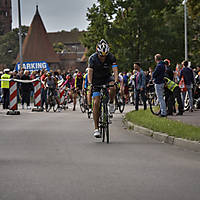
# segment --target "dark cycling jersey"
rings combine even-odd
[[[93,78],[92,83],[95,84],[99,84],[99,82],[107,79],[112,76],[111,75],[112,67],[117,67],[115,66],[116,62],[116,59],[114,55],[110,53],[106,56],[106,59],[104,63],[103,63],[99,60],[98,55],[99,54],[95,53],[94,54],[90,56],[88,63],[88,67],[93,69]]]

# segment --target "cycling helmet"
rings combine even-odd
[[[89,68],[86,68],[85,71],[85,73],[88,73]]]
[[[164,61],[166,65],[170,66],[170,60],[169,59],[165,59]]]
[[[77,73],[77,78],[82,78],[82,73],[80,72]]]
[[[108,55],[109,51],[109,47],[107,43],[103,38],[97,45],[96,48],[97,53],[101,56],[105,56]]]

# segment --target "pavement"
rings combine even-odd
[[[48,112],[39,113],[23,110],[19,116],[7,116],[4,112],[0,112],[0,200],[76,200],[162,200],[199,200],[200,192],[199,188],[200,182],[200,153],[190,151],[174,146],[156,141],[149,137],[126,130],[122,127],[122,115],[117,112],[114,116],[112,125],[110,127],[111,144],[104,143],[92,137],[93,125],[92,120],[88,120],[85,113],[83,114],[78,110],[73,113],[71,109],[60,113]],[[130,111],[133,107],[127,106],[126,111]]]
[[[193,111],[195,112],[188,112],[190,111],[183,112],[185,113],[181,116],[170,116],[167,118],[174,120],[175,120],[188,124],[196,126],[200,126],[200,109],[196,110]]]

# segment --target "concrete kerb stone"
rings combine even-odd
[[[166,134],[165,133],[155,132],[149,129],[136,125],[124,118],[123,121],[124,126],[129,129],[135,132],[136,133],[142,134],[153,138],[154,139],[160,142],[169,144],[174,145],[190,150],[198,152],[200,152],[200,142],[196,141],[192,141],[184,139],[178,138],[173,137]]]
[[[134,127],[134,131],[136,131],[137,132],[145,135],[151,137],[153,136],[153,131],[151,130],[137,125],[133,125]]]
[[[174,145],[178,146],[194,151],[200,152],[200,143],[197,141],[192,141],[180,138],[175,138],[174,141]]]
[[[158,132],[153,132],[153,138],[158,141],[163,143],[167,143],[168,141],[168,137],[170,137],[166,134]]]

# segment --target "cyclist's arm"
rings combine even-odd
[[[93,74],[93,70],[94,69],[90,68],[88,70],[88,84],[91,84],[92,82]]]
[[[47,78],[46,77],[43,83],[44,85],[44,88],[47,88]]]
[[[118,82],[118,65],[115,63],[113,63],[112,67],[114,75],[115,82]]]
[[[82,85],[82,91],[84,91],[85,87],[85,77],[84,77]]]

